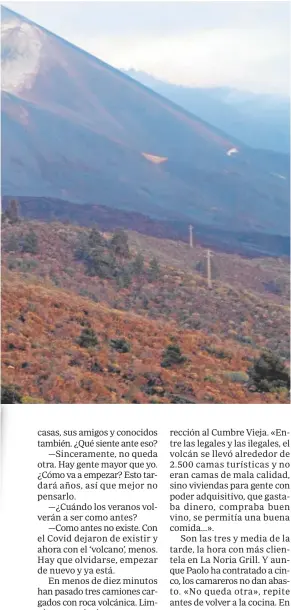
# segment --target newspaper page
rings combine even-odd
[[[1,609],[10,610],[129,607],[157,609],[226,607],[232,610],[290,607],[290,2],[266,0],[114,1],[48,0],[7,2],[1,8],[1,422]]]

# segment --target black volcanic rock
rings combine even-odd
[[[2,194],[66,199],[78,203],[98,202],[103,205],[141,213],[161,220],[200,223],[207,226],[232,231],[254,231],[283,235],[289,232],[289,191],[288,158],[283,155],[254,151],[204,122],[115,69],[39,26],[5,8],[2,12]]]

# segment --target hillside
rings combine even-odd
[[[288,261],[283,259],[250,259],[219,253],[213,254],[213,290],[208,290],[204,270],[205,250],[197,245],[192,251],[183,243],[143,236],[134,232],[128,232],[128,246],[117,240],[113,249],[110,235],[66,224],[21,221],[13,225],[4,223],[2,231],[3,256],[2,317],[3,337],[2,360],[2,383],[18,385],[20,394],[27,400],[42,400],[46,402],[189,402],[246,403],[287,402],[285,391],[261,393],[249,389],[247,371],[263,349],[268,348],[285,360],[289,358]],[[162,366],[166,348],[174,345],[180,347],[181,361],[168,367]],[[78,343],[85,328],[85,334],[95,331],[98,343],[87,347]],[[117,339],[124,339],[119,351]]]
[[[268,235],[289,235],[289,156],[271,152],[255,151],[110,66],[8,9],[2,8],[1,36],[2,40],[2,193],[13,196],[33,196],[64,199],[80,204],[93,203],[145,214],[154,219],[198,223],[207,230],[219,229],[233,233],[235,242],[237,232],[256,232]]]

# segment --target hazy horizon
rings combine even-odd
[[[240,1],[174,2],[49,2],[40,0],[36,2],[7,2],[3,5],[21,14],[115,67],[122,70],[132,69],[145,72],[158,79],[184,86],[211,87],[229,87],[261,94],[289,95],[289,3],[285,1],[244,2]]]

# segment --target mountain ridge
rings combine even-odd
[[[272,153],[268,155],[252,150],[164,98],[78,47],[24,18],[25,22],[45,33],[40,56],[40,67],[30,88],[19,94],[3,92],[2,97],[2,134],[3,138],[2,173],[4,194],[64,198],[77,203],[93,203],[97,201],[104,205],[131,211],[140,211],[157,219],[192,221],[212,227],[234,231],[239,229],[285,235],[288,230],[288,178],[285,174],[287,166],[286,159]],[[20,54],[26,44],[19,27],[23,17],[4,8],[4,62]],[[165,157],[165,162],[159,165],[152,161],[157,157]],[[28,49],[33,37],[30,29]],[[13,24],[17,16],[18,25]]]
[[[9,17],[11,13],[16,17],[28,23],[49,35],[52,35],[62,43],[66,44],[70,48],[76,50],[91,59],[92,59],[105,68],[108,69],[120,78],[127,79],[128,82],[133,82],[145,91],[149,92],[149,87],[138,81],[137,81],[125,72],[118,69],[78,46],[57,34],[51,32],[43,26],[37,24],[28,18],[1,5],[1,14],[4,7],[4,16]],[[174,110],[181,111],[190,118],[198,120],[207,127],[215,130],[218,134],[225,138],[232,138],[228,143],[229,145],[242,144],[238,139],[230,136],[224,131],[215,127],[208,122],[204,120],[157,92],[150,89],[151,95],[154,95],[158,99],[162,101],[166,101]]]

